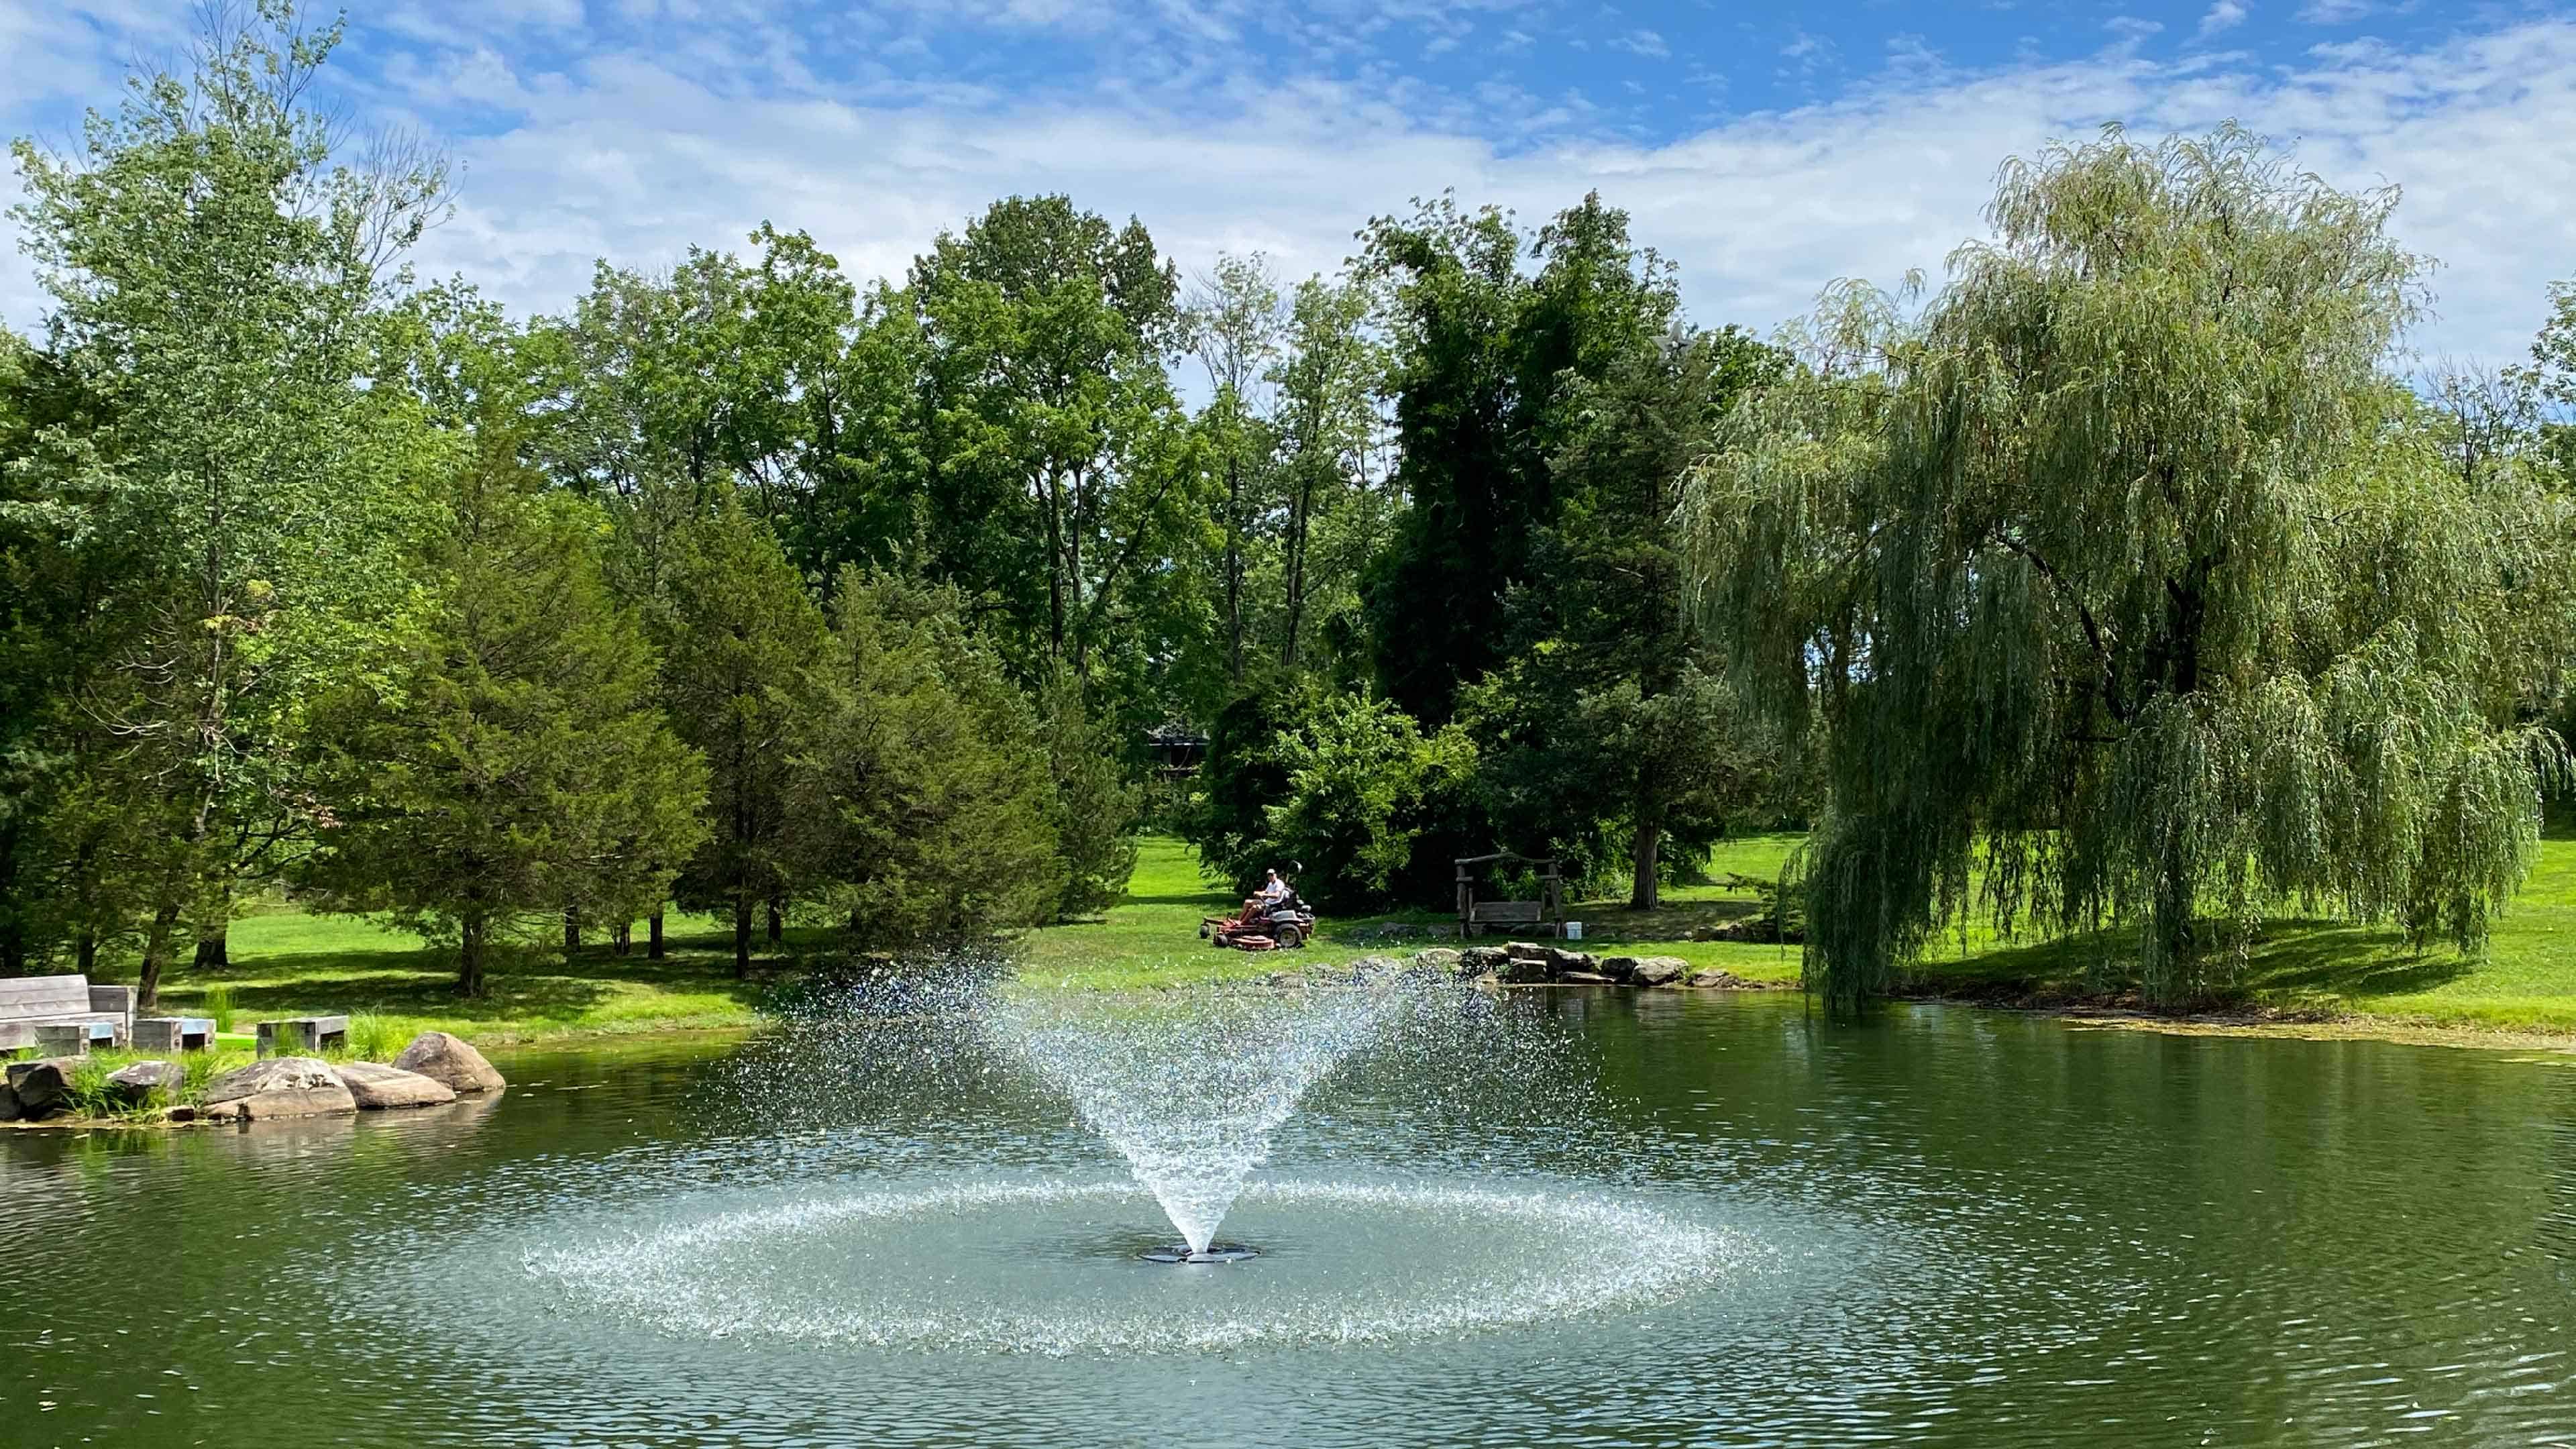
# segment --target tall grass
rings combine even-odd
[[[401,1051],[411,1037],[399,1020],[370,1010],[350,1014],[347,1036],[348,1055],[364,1061],[386,1062]]]
[[[217,1032],[230,1034],[235,1028],[236,1006],[232,986],[228,983],[212,983],[203,991],[200,1008],[203,1014],[213,1019]]]

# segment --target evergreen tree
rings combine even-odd
[[[676,870],[707,835],[701,816],[707,774],[698,756],[673,736],[654,705],[655,659],[640,620],[605,588],[594,547],[600,523],[593,507],[544,488],[505,427],[484,431],[433,507],[433,524],[414,567],[422,601],[381,666],[326,697],[318,709],[314,743],[328,804],[316,879],[334,909],[388,912],[393,921],[459,947],[459,990],[480,994],[493,944],[567,909],[605,916],[663,894]]]
[[[1053,918],[1066,885],[1052,822],[1058,799],[1033,712],[992,653],[973,642],[957,619],[955,596],[848,572],[837,583],[830,656],[811,673],[794,764],[793,817],[799,826],[799,869],[847,919],[854,942],[869,947],[962,943]]]
[[[737,503],[727,502],[716,513],[681,528],[658,622],[662,652],[661,699],[678,736],[702,755],[709,771],[706,840],[677,883],[683,903],[726,910],[732,918],[736,975],[748,976],[754,909],[804,893],[790,854],[789,755],[805,677],[827,651],[827,626],[769,527]]]

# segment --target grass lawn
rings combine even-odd
[[[276,910],[238,920],[229,938],[233,965],[212,974],[179,968],[164,985],[164,1010],[203,1014],[210,986],[229,990],[235,1022],[322,1012],[373,1013],[375,1031],[403,1035],[435,1027],[489,1046],[555,1038],[756,1025],[766,981],[784,962],[760,962],[751,983],[732,979],[729,929],[711,918],[672,917],[667,960],[647,961],[641,942],[624,958],[597,944],[569,963],[555,949],[527,947],[494,964],[486,997],[467,1000],[453,994],[453,958],[363,920]],[[2392,930],[2320,922],[2278,921],[2265,929],[2243,995],[2244,1006],[2380,1024],[2576,1035],[2576,830],[2560,824],[2546,838],[2540,863],[2479,960],[2440,947],[2415,955]],[[1219,951],[1196,936],[1200,917],[1227,912],[1236,900],[1200,877],[1192,850],[1167,836],[1146,838],[1127,899],[1100,919],[1032,931],[1021,943],[1023,979],[1035,986],[1127,990],[1260,974],[1449,942],[1450,919],[1429,912],[1323,920],[1317,942],[1296,953]],[[1934,950],[1915,985],[1923,994],[2010,1002],[2098,1002],[2118,995],[2130,946],[2117,935],[2034,944],[2004,942],[1978,927]],[[1751,894],[1707,885],[1672,888],[1658,911],[1635,914],[1619,901],[1583,901],[1571,909],[1589,950],[1671,955],[1763,982],[1794,983],[1801,967],[1797,948],[1687,941],[1690,930],[1754,912]],[[1711,861],[1710,874],[1774,875],[1799,838],[1777,834],[1726,842]],[[790,930],[785,956],[828,939],[824,931]],[[1382,929],[1398,922],[1420,933],[1389,938]]]
[[[233,922],[228,938],[229,967],[204,973],[182,965],[165,977],[161,1007],[167,1013],[206,1014],[208,989],[220,985],[230,992],[233,1019],[244,1029],[257,1020],[323,1013],[371,1013],[405,1038],[423,1029],[447,1030],[481,1045],[517,1043],[559,1036],[746,1027],[757,1024],[764,981],[732,978],[730,927],[704,917],[670,916],[666,960],[648,961],[640,922],[631,955],[618,958],[600,941],[568,963],[559,950],[533,946],[504,952],[489,966],[486,995],[467,999],[455,994],[455,956],[361,918],[316,915],[286,909],[255,913]],[[791,948],[820,933],[790,931]]]

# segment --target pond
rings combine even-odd
[[[2543,1443],[2576,1434],[2576,1068],[2499,1053],[2392,1045],[2164,1036],[1947,1007],[1896,1007],[1861,1025],[1824,1023],[1792,998],[1571,990],[1511,994],[1520,1033],[1549,1047],[1494,1054],[1486,1077],[1358,1057],[1315,1087],[1222,1227],[1263,1256],[1217,1267],[1142,1262],[1172,1227],[1046,1082],[998,1063],[919,1073],[794,1032],[755,1041],[505,1056],[506,1096],[418,1112],[173,1133],[0,1133],[0,1444],[727,1445],[1610,1445]]]

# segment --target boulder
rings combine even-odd
[[[1447,948],[1430,948],[1417,953],[1412,960],[1417,968],[1449,975],[1460,974],[1463,962],[1463,952]]]
[[[1529,942],[1510,942],[1501,948],[1509,958],[1517,960],[1533,960],[1546,961],[1553,949],[1542,944]]]
[[[1599,969],[1597,959],[1589,953],[1559,948],[1550,948],[1547,958],[1552,972],[1561,979],[1569,972],[1596,973]]]
[[[1690,973],[1686,982],[1689,987],[1734,990],[1753,989],[1750,983],[1721,969],[1705,968]]]
[[[12,1122],[20,1119],[23,1114],[14,1091],[7,1086],[4,1081],[0,1081],[0,1122]]]
[[[449,1033],[430,1031],[417,1035],[394,1060],[392,1067],[435,1079],[460,1094],[498,1090],[506,1085],[505,1080],[474,1047]]]
[[[1492,974],[1498,976],[1511,959],[1503,948],[1479,946],[1460,951],[1459,974],[1471,978]]]
[[[1511,984],[1524,984],[1543,983],[1552,979],[1553,969],[1544,954],[1535,956],[1515,956],[1507,958],[1498,973],[1503,982]]]
[[[1689,970],[1688,963],[1679,958],[1659,956],[1639,958],[1632,976],[1633,984],[1642,987],[1660,987],[1669,986],[1680,980]]]
[[[186,1071],[179,1063],[166,1060],[149,1060],[135,1063],[111,1073],[107,1079],[109,1095],[122,1107],[139,1107],[145,1105],[157,1091],[167,1100],[175,1099],[185,1087]]]
[[[1630,984],[1633,980],[1638,958],[1624,955],[1614,955],[1602,957],[1596,969],[1619,984]]]
[[[381,1064],[351,1061],[334,1067],[334,1074],[348,1090],[360,1111],[433,1105],[454,1101],[457,1093],[444,1083],[424,1075]]]
[[[181,1104],[170,1107],[166,1114],[166,1121],[173,1123],[188,1123],[199,1119],[199,1109],[191,1105]]]
[[[1606,985],[1615,984],[1610,977],[1601,973],[1587,970],[1574,970],[1559,972],[1555,980],[1563,984]]]
[[[18,1105],[20,1116],[27,1120],[37,1120],[69,1107],[73,1077],[81,1059],[76,1057],[56,1057],[10,1063],[6,1070],[6,1082]]]
[[[318,1058],[289,1056],[266,1059],[216,1077],[207,1088],[201,1114],[209,1118],[262,1120],[356,1112],[356,1101],[328,1064]]]

